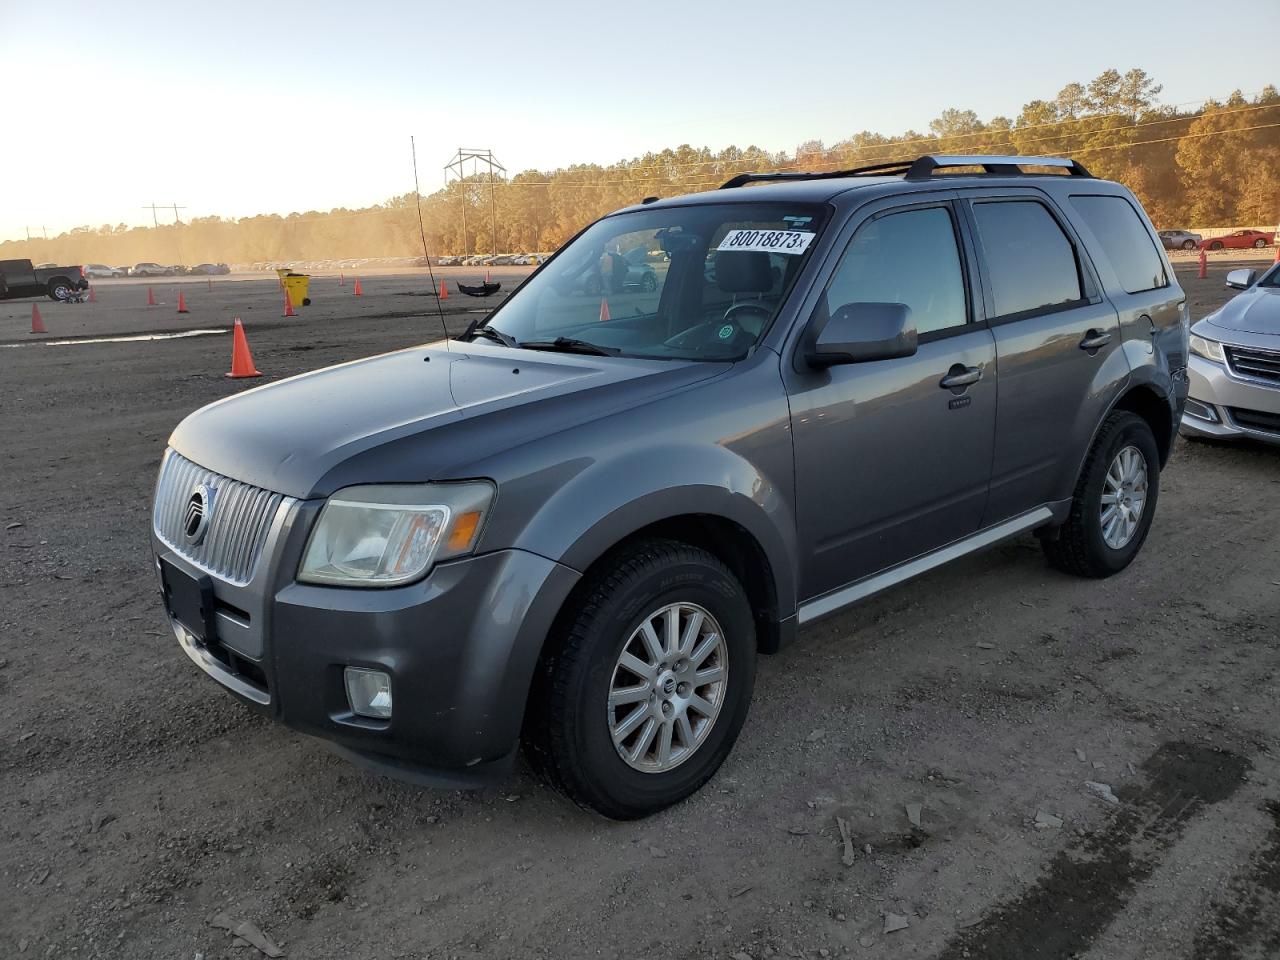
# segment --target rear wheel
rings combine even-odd
[[[47,288],[47,294],[50,299],[56,301],[65,301],[71,298],[72,288],[69,280],[65,278],[55,278],[49,281]]]
[[[1254,242],[1253,246],[1258,249],[1265,248],[1268,244],[1266,240],[1261,237]]]
[[[1187,250],[1191,250],[1195,248],[1195,242],[1189,239],[1182,242],[1182,249]]]
[[[1159,489],[1159,454],[1152,431],[1144,419],[1126,411],[1116,411],[1104,423],[1091,448],[1077,484],[1068,519],[1057,532],[1057,539],[1041,539],[1048,560],[1061,570],[1075,575],[1098,578],[1110,576],[1127,567],[1144,544],[1154,515]]]
[[[634,819],[654,813],[693,794],[712,776],[730,752],[748,712],[755,671],[755,633],[751,609],[740,583],[716,557],[701,549],[673,541],[656,539],[639,542],[621,551],[584,585],[541,663],[526,722],[526,751],[533,766],[552,784],[579,804],[615,819]]]

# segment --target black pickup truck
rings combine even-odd
[[[87,290],[89,283],[81,266],[60,266],[36,268],[29,259],[0,260],[0,299],[9,299],[44,296],[56,301],[67,301],[78,291]]]

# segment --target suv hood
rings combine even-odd
[[[731,368],[729,363],[607,358],[517,350],[466,342],[447,349],[418,347],[340,365],[270,384],[218,401],[191,414],[177,426],[168,443],[186,458],[210,470],[256,486],[299,498],[321,497],[356,483],[406,483],[459,478],[455,472],[482,458],[705,380]]]
[[[1225,330],[1262,334],[1280,335],[1280,287],[1262,287],[1256,285],[1235,297],[1217,311],[1204,318],[1205,322]]]

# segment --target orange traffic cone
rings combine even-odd
[[[1207,277],[1207,256],[1203,247],[1200,251],[1198,261],[1198,278],[1203,279]]]
[[[440,300],[444,300],[448,299],[448,289],[445,281],[441,280],[440,284],[439,297]]]
[[[37,304],[32,303],[32,318],[31,333],[34,334],[47,332],[44,324]]]
[[[183,291],[180,290],[177,311],[178,314],[185,314],[189,312],[185,303],[185,299]]]
[[[1276,251],[1275,262],[1280,263],[1280,237],[1277,237],[1277,249]]]
[[[599,321],[604,322],[611,320],[610,310],[608,305],[607,298],[602,298],[599,316]]]
[[[290,293],[286,287],[285,294],[284,311],[282,316],[287,317],[292,317],[296,316]]]
[[[96,288],[90,284],[88,295],[88,303],[96,303],[97,300],[96,295]]]
[[[356,277],[354,282],[353,295],[358,296],[362,296],[362,288],[360,278]]]
[[[233,339],[233,351],[231,369],[224,377],[233,379],[261,377],[254,364],[240,318],[236,316],[234,320]]]
[[[345,277],[343,273],[340,273],[340,279],[339,286],[344,288],[345,284]]]
[[[207,286],[208,292],[212,293],[212,285],[211,276],[207,278]]]
[[[484,282],[487,284],[491,282],[490,271],[486,269],[485,273]]]

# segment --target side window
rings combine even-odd
[[[1163,262],[1145,226],[1132,206],[1125,198],[1114,196],[1071,196],[1071,202],[1098,241],[1116,273],[1123,291],[1131,294],[1168,286],[1168,280]]]
[[[907,304],[920,334],[961,326],[968,322],[964,281],[951,211],[941,206],[887,214],[864,224],[852,238],[826,290],[828,310],[833,311],[846,304],[861,302],[891,302]]]
[[[977,201],[973,206],[994,298],[994,312],[997,317],[1058,307],[1083,299],[1079,269],[1071,243],[1047,208],[1037,201]]]

